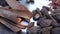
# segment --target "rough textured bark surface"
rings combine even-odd
[[[4,16],[2,17],[4,17],[13,21],[16,22],[16,19],[21,17],[28,21],[29,21],[32,16],[32,13],[28,11],[22,10],[18,10],[8,9],[4,8],[6,9],[2,8],[0,8],[0,14]]]
[[[21,4],[15,0],[5,0],[9,5],[12,9],[22,10],[26,10],[28,9]]]
[[[14,32],[19,32],[21,29],[16,26],[12,23],[8,21],[3,19],[4,18],[0,18],[0,23],[1,23],[10,29]]]

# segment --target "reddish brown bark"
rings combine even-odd
[[[26,10],[28,9],[21,4],[15,0],[6,0],[6,1],[8,4],[12,9],[22,10]]]

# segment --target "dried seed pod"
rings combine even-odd
[[[48,27],[46,27],[41,29],[42,33],[43,34],[50,34],[50,32],[52,28],[52,26]]]
[[[33,19],[35,20],[39,20],[39,19],[42,15],[39,8],[38,8],[32,12],[33,14]]]
[[[36,26],[38,27],[32,27],[27,29],[27,34],[41,34],[40,27]]]
[[[51,19],[46,19],[42,18],[38,20],[40,21],[37,22],[37,25],[42,27],[46,27],[51,25],[52,21]]]
[[[52,29],[52,34],[60,34],[60,27],[57,27],[55,28]]]

